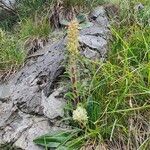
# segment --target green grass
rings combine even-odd
[[[85,7],[92,8],[92,7],[97,5],[100,4],[104,3],[104,0],[63,0],[63,6],[68,9],[68,8],[73,7],[79,6],[85,8]]]
[[[31,15],[35,16],[33,15],[38,12],[40,15],[44,9],[50,6],[53,1],[54,0],[18,0],[17,4],[18,14],[20,18],[27,18],[33,16]]]
[[[18,69],[19,66],[23,64],[25,57],[26,53],[26,43],[34,41],[34,39],[47,39],[52,30],[48,20],[48,14],[43,12],[45,12],[43,5],[44,5],[51,1],[40,0],[38,1],[22,1],[19,3],[19,7],[17,4],[17,14],[15,15],[11,15],[6,13],[6,19],[2,16],[0,16],[0,17],[4,18],[0,24],[0,30],[1,36],[0,41],[0,45],[2,45],[0,48],[0,71],[3,72],[7,72],[13,69],[14,70]],[[40,11],[41,9],[41,11],[40,15],[38,15]],[[4,15],[4,12],[0,12]]]
[[[48,38],[48,37],[52,30],[46,18],[41,18],[40,21],[33,21],[33,19],[29,19],[29,18],[21,21],[19,25],[15,26],[17,27],[13,33],[0,30],[1,35],[0,42],[1,47],[0,48],[0,68],[1,72],[6,71],[6,72],[13,68],[14,70],[18,68],[19,66],[23,64],[25,57],[26,53],[26,43],[31,40],[31,41],[35,39],[44,39]]]
[[[14,70],[18,68],[23,62],[25,57],[22,46],[20,45],[22,44],[20,40],[19,42],[18,40],[15,36],[11,35],[8,34],[1,30],[0,31],[0,46],[1,44],[0,51],[0,70],[5,72],[6,71],[13,69]]]
[[[137,14],[132,14],[132,18],[131,22],[126,22],[124,18],[123,22],[117,27],[112,26],[113,41],[110,48],[111,50],[107,59],[106,63],[94,65],[90,64],[87,68],[91,68],[89,72],[90,76],[85,90],[81,90],[85,93],[81,93],[83,96],[84,103],[88,106],[92,107],[91,106],[93,103],[93,108],[89,112],[89,122],[93,123],[93,125],[90,123],[88,129],[91,126],[94,131],[97,131],[97,135],[95,134],[97,141],[101,140],[109,145],[111,143],[116,142],[115,146],[119,148],[119,143],[122,143],[126,149],[142,149],[147,150],[150,145],[149,144],[150,140],[149,136],[150,136],[148,127],[150,126],[149,122],[150,98],[150,86],[149,82],[150,76],[150,26],[146,22],[146,18],[142,17],[142,23],[136,22],[135,15]],[[142,141],[138,140],[145,136]],[[90,104],[88,105],[88,100],[90,100]],[[99,139],[99,134],[100,136],[101,139]]]
[[[33,20],[29,18],[27,19],[25,19],[21,21],[20,26],[19,33],[19,37],[24,40],[37,38],[48,38],[48,37],[52,30],[47,19],[48,18],[38,18],[34,20]]]
[[[141,38],[141,34],[134,36],[135,32],[132,33],[129,34],[135,38],[131,39],[128,37],[128,41],[126,38],[124,33],[122,37],[118,32],[117,33],[118,29],[113,29],[115,38],[115,40],[112,45],[112,50],[110,53],[109,58],[106,63],[98,65],[99,69],[89,71],[94,73],[91,74],[90,86],[87,94],[88,98],[92,99],[99,107],[93,108],[97,112],[91,111],[95,118],[95,113],[99,114],[94,122],[95,128],[99,129],[99,133],[104,140],[114,140],[112,141],[118,140],[118,134],[122,138],[125,145],[127,146],[129,141],[130,145],[133,145],[137,150],[142,143],[137,143],[140,145],[134,145],[134,141],[136,138],[132,132],[137,132],[139,137],[142,136],[140,133],[141,132],[146,135],[148,131],[139,129],[138,128],[134,131],[130,131],[130,127],[131,125],[129,120],[131,119],[135,121],[136,119],[136,123],[144,126],[144,121],[147,120],[147,129],[149,125],[148,115],[150,108],[149,97],[150,93],[150,87],[148,79],[149,69],[149,63],[148,56],[149,50],[145,49],[145,47],[148,43],[148,40],[145,44],[144,40],[139,42],[139,38]],[[149,39],[149,34],[148,36],[144,35],[144,38]],[[144,32],[140,30],[135,31],[138,32]],[[133,43],[138,44],[133,46]],[[90,68],[95,68],[91,66]],[[132,136],[132,139],[129,137]]]

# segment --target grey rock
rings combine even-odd
[[[99,6],[97,7],[93,10],[93,11],[90,16],[94,21],[95,19],[97,23],[102,27],[107,27],[105,28],[109,27],[109,23],[108,19],[106,15],[106,12],[104,8],[105,7]]]
[[[9,7],[13,7],[13,6],[16,2],[16,0],[2,0],[3,3],[5,3],[5,5]]]
[[[100,27],[99,25],[95,25],[90,27],[89,27],[82,30],[80,32],[81,35],[90,35],[103,37],[105,39],[109,38],[109,33],[110,33],[109,29],[104,27]]]
[[[38,57],[33,61],[32,59],[19,71],[13,79],[11,85],[12,85],[10,90],[11,92],[11,97],[14,104],[18,106],[20,110],[26,113],[36,113],[40,115],[44,114],[43,113],[43,109],[41,105],[41,99],[42,99],[41,95],[41,91],[45,86],[47,84],[51,85],[53,81],[59,75],[58,73],[59,67],[60,69],[63,65],[62,63],[65,57],[64,40],[59,40],[61,41],[57,42],[51,46],[52,45],[48,45],[42,52],[44,54]],[[47,89],[50,90],[52,89]]]
[[[8,101],[9,102],[2,102],[0,101],[1,102],[0,105],[0,128],[4,126],[6,122],[9,118],[11,115],[15,110],[13,107],[13,103]]]
[[[33,144],[33,139],[50,131],[52,131],[53,124],[51,126],[50,121],[45,113],[47,109],[48,113],[51,109],[52,113],[51,114],[53,119],[59,118],[64,114],[63,109],[65,102],[62,98],[57,99],[57,94],[56,90],[53,95],[53,82],[56,82],[56,78],[61,74],[63,70],[59,69],[64,65],[62,63],[65,57],[65,39],[63,39],[51,45],[47,45],[41,52],[39,56],[39,52],[32,57],[27,61],[25,66],[9,81],[9,93],[10,99],[5,99],[3,94],[0,95],[0,145],[8,143],[14,143],[14,147],[20,148],[24,150],[41,150],[42,148],[37,146]],[[50,100],[49,106],[50,106],[49,111],[47,105],[46,101],[42,106],[42,93],[47,93],[50,89],[50,95],[48,100]],[[55,112],[54,110],[53,106],[55,108]],[[50,88],[48,85],[51,85]],[[46,88],[47,85],[49,88]],[[5,90],[7,89],[5,86]],[[4,92],[4,85],[3,90]],[[46,100],[46,94],[45,97]]]
[[[66,103],[65,103],[64,99],[60,96],[60,92],[61,94],[63,90],[62,86],[61,88],[59,88],[56,90],[48,97],[45,96],[43,92],[42,95],[42,102],[41,106],[42,105],[44,109],[43,110],[45,116],[51,119],[54,119],[58,117],[62,117],[64,116],[64,112],[63,108],[64,108]]]
[[[10,86],[7,84],[0,84],[0,97],[1,99],[5,99],[9,97],[10,97]]]
[[[1,143],[5,143],[14,142],[20,137],[23,132],[29,128],[30,128],[30,127],[33,123],[31,117],[30,119],[30,115],[27,115],[17,111],[16,111],[14,112],[10,115],[10,116],[5,122],[5,127],[3,124],[0,129],[1,129],[0,132],[2,132],[2,136],[0,136],[0,139]]]
[[[99,16],[104,16],[105,17],[106,16],[104,7],[103,6],[99,6],[95,8],[94,9],[91,13],[90,15],[92,19],[94,17],[97,18]]]
[[[107,44],[108,44],[106,40],[100,36],[85,35],[81,35],[79,38],[80,43],[84,44],[84,45],[89,47],[90,48],[95,50],[99,52],[103,58],[106,54],[107,50]]]
[[[139,3],[135,5],[134,8],[134,9],[136,12],[144,9],[145,8],[143,4],[141,3]]]
[[[88,50],[89,54],[88,55],[86,50],[85,52],[85,56],[90,57],[91,53],[93,53],[92,55],[94,54],[93,51],[97,51],[95,53],[97,53],[98,52],[100,55],[101,56],[100,61],[104,61],[107,53],[108,47],[107,48],[108,43],[108,39],[109,40],[111,36],[109,28],[109,22],[106,15],[105,9],[101,6],[97,7],[96,7],[90,15],[90,18],[93,20],[94,24],[94,25],[84,29],[80,31],[79,41],[80,43],[83,47],[87,47],[92,50]],[[97,55],[94,56],[97,58]]]
[[[92,50],[87,47],[84,51],[83,53],[85,57],[93,60],[99,60],[100,58],[100,54],[96,51]]]
[[[46,134],[50,132],[53,132],[53,126],[50,124],[50,120],[47,118],[43,116],[39,116],[26,114],[19,111],[13,111],[13,113],[11,112],[9,113],[9,117],[8,117],[3,121],[3,125],[1,122],[0,131],[0,144],[10,143],[14,143],[13,146],[25,150],[42,150],[42,148],[34,144],[33,141],[35,138],[44,134]],[[57,127],[57,130],[57,131],[62,130],[61,128]],[[11,109],[10,107],[7,109]],[[56,128],[56,127],[54,127],[55,130]],[[5,125],[4,123],[5,120]]]
[[[46,133],[55,131],[62,130],[62,128],[67,128],[67,126],[62,124],[60,126],[60,119],[64,116],[64,111],[63,109],[66,103],[63,97],[65,89],[59,86],[60,76],[64,71],[64,64],[63,64],[66,60],[65,54],[66,50],[66,37],[64,36],[56,42],[52,44],[48,44],[47,46],[33,54],[28,57],[25,64],[10,80],[7,85],[1,85],[0,88],[0,145],[10,143],[15,147],[25,150],[42,150],[42,148],[36,145],[34,145],[33,140],[35,138]],[[109,36],[108,22],[107,21],[104,9],[101,7],[97,7],[93,16],[95,16],[95,20],[91,22],[93,25],[85,28],[80,31],[79,41],[81,50],[84,56],[90,59],[96,60],[97,59],[101,60],[105,58],[107,52],[107,48]]]
[[[30,118],[32,119],[32,123],[30,123],[30,127],[28,123],[27,127],[28,125],[28,128],[17,140],[14,144],[15,147],[18,147],[25,150],[42,150],[42,149],[44,150],[44,148],[38,146],[33,143],[33,140],[38,137],[48,133],[48,131],[52,130],[52,128],[50,127],[47,119],[39,118],[35,117],[37,118],[32,117],[34,118]]]
[[[98,24],[102,27],[109,27],[110,26],[109,23],[108,18],[105,16],[98,16],[98,18],[96,20]]]

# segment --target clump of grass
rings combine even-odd
[[[0,70],[5,72],[6,71],[10,70],[11,69],[17,69],[23,62],[25,57],[22,46],[21,45],[21,41],[18,41],[15,36],[11,35],[8,34],[0,29],[0,46],[1,44],[0,51]]]
[[[17,3],[17,11],[20,18],[26,18],[31,17],[31,15],[38,13],[36,12],[41,13],[44,9],[44,7],[49,7],[51,4],[53,0],[35,0],[37,1],[31,0],[18,0]]]
[[[25,40],[35,38],[48,38],[49,35],[51,31],[52,31],[48,21],[47,22],[47,18],[41,18],[39,21],[39,18],[34,20],[33,20],[29,18],[27,19],[22,20],[20,24],[19,37],[24,40],[25,38]]]
[[[101,4],[105,1],[103,0],[63,0],[62,2],[64,7],[67,8],[72,8],[70,7],[74,8],[72,7],[79,7],[77,6],[84,8],[89,7],[87,8],[92,8],[93,6],[97,4],[97,5],[100,4]]]
[[[39,49],[44,47],[48,41],[50,33],[52,32],[52,29],[47,19],[47,17],[43,18],[37,17],[36,19],[36,16],[34,20],[30,18],[22,20],[20,24],[19,23],[19,27],[17,35],[21,40],[23,44],[24,49],[26,54],[29,55],[35,52]]]
[[[1,10],[0,13],[0,21],[1,19],[0,24],[0,28],[2,28],[4,30],[11,31],[12,27],[17,23],[18,19],[17,15],[15,15],[11,13],[4,10]]]
[[[10,70],[12,68],[17,69],[23,62],[25,57],[25,53],[29,53],[25,50],[29,48],[29,50],[33,46],[37,46],[36,44],[40,45],[38,44],[39,40],[43,41],[43,46],[45,45],[45,41],[47,42],[49,35],[52,30],[49,24],[47,13],[45,14],[38,15],[37,11],[44,11],[44,10],[43,6],[47,3],[52,1],[42,0],[40,0],[36,1],[31,1],[33,2],[27,1],[22,1],[16,2],[16,6],[14,12],[16,12],[16,14],[10,15],[9,13],[5,15],[10,17],[10,19],[6,18],[5,18],[3,10],[2,13],[1,11],[0,17],[4,18],[0,24],[1,28],[2,26],[1,33],[0,45],[2,45],[0,49],[0,70],[5,70],[6,72]],[[31,13],[31,10],[33,14],[30,18]],[[6,32],[4,31],[9,31],[10,32]],[[15,19],[12,18],[14,17]]]
[[[10,9],[5,9],[5,7],[1,7],[0,14],[1,23],[0,21],[0,27],[4,29],[4,30],[11,31],[17,23],[18,22],[24,19],[30,18],[36,15],[37,13],[41,18],[41,13],[42,15],[43,11],[46,16],[49,11],[47,8],[49,8],[52,2],[52,0],[38,0],[34,1],[30,0],[18,0],[15,2],[15,6]],[[0,4],[2,6],[1,3],[0,1]]]

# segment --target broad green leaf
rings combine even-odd
[[[79,25],[79,29],[82,29],[87,28],[93,26],[93,24],[94,23],[90,22],[86,21],[88,22],[84,22]]]
[[[85,22],[86,20],[86,15],[81,13],[77,15],[77,19],[79,23]]]
[[[81,131],[80,129],[74,129],[76,130],[65,131],[65,132],[63,131],[59,133],[53,134],[48,135],[48,134],[37,138],[34,140],[34,144],[35,143],[42,146],[49,148],[56,148],[60,149],[65,148],[66,143],[71,140],[75,138],[77,134],[77,133]]]
[[[34,140],[35,143],[42,146],[47,145],[52,142],[59,143],[60,145],[60,143],[65,141],[68,135],[69,137],[70,133],[71,132],[60,132],[62,133],[58,133],[53,135],[46,135],[39,137]]]

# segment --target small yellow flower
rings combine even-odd
[[[88,121],[88,118],[86,109],[80,106],[78,106],[76,110],[73,111],[73,120],[77,121],[84,124]]]

